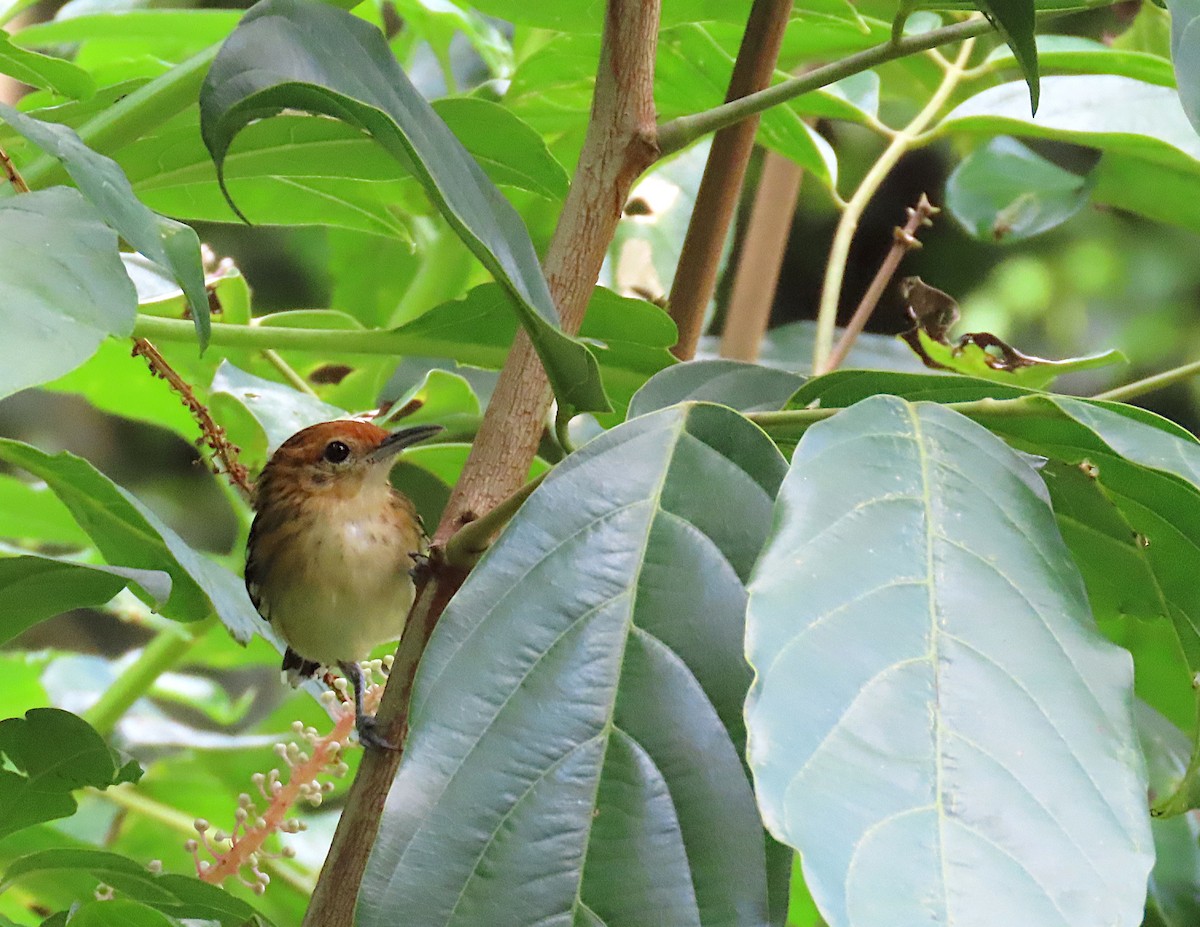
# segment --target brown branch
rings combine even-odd
[[[941,211],[933,206],[923,192],[916,206],[907,208],[908,220],[903,228],[894,228],[894,242],[823,368],[815,373],[822,374],[835,370],[845,359],[867,322],[904,256],[910,251],[921,247],[921,242],[915,237],[922,226],[932,226],[932,217]]]
[[[794,162],[769,150],[764,156],[761,175],[742,245],[721,341],[720,352],[722,357],[753,362],[757,360],[762,340],[766,332],[794,215],[803,172]]]
[[[657,158],[653,96],[653,71],[658,29],[659,0],[609,0],[594,98],[585,142],[560,219],[543,265],[565,331],[577,332],[633,181]],[[389,742],[403,744],[407,723],[407,710],[417,666],[437,620],[466,574],[444,563],[438,548],[460,527],[495,507],[525,482],[552,401],[545,374],[526,335],[518,333],[463,472],[436,532],[428,581],[422,583],[397,653],[377,717],[378,728]],[[351,927],[360,885],[386,799],[402,757],[399,751],[370,750],[365,753],[304,921],[305,927]]]
[[[165,380],[178,395],[199,426],[202,436],[197,445],[208,445],[213,459],[213,472],[218,475],[224,473],[232,485],[250,502],[253,498],[254,492],[247,468],[238,461],[240,449],[228,440],[225,430],[215,422],[206,406],[197,398],[192,388],[168,363],[152,343],[143,338],[136,338],[132,351],[133,356],[141,356],[145,358],[153,374]]]
[[[714,137],[675,274],[669,300],[669,311],[679,330],[679,339],[671,353],[684,361],[693,358],[701,333],[706,309],[715,288],[720,257],[741,189],[760,118],[755,115],[719,131]],[[726,103],[767,87],[774,71],[786,25],[792,8],[792,0],[754,0],[730,81]]]
[[[2,164],[9,183],[11,184],[18,194],[30,192],[30,189],[4,149],[0,146],[0,164]]]

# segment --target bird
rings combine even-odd
[[[255,515],[247,541],[245,586],[253,605],[287,643],[281,667],[294,686],[323,666],[338,666],[353,686],[358,737],[364,747],[393,748],[375,730],[375,717],[366,715],[363,705],[365,681],[359,664],[376,645],[399,638],[414,597],[413,567],[427,551],[424,529],[412,501],[390,484],[389,475],[402,450],[442,432],[441,425],[418,425],[391,431],[363,421],[341,420],[310,425],[291,436],[271,455],[255,487]]]

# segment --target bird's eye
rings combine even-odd
[[[350,448],[344,443],[340,441],[331,441],[324,449],[323,456],[326,461],[333,463],[340,463],[345,461],[350,454]]]

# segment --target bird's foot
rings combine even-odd
[[[365,749],[370,748],[389,751],[396,751],[400,748],[386,739],[379,732],[376,717],[363,714],[357,716],[355,720],[356,731],[360,742]]]
[[[409,571],[409,575],[418,586],[422,585],[432,577],[433,568],[429,554],[418,552],[408,554],[414,565]]]

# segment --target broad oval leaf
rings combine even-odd
[[[187,296],[202,349],[206,347],[210,331],[209,309],[198,236],[190,227],[154,213],[137,199],[123,171],[117,163],[87,147],[73,129],[66,126],[39,121],[0,102],[0,117],[17,132],[60,161],[85,197],[99,210],[105,221],[145,257],[171,272]]]
[[[1138,925],[1153,853],[1146,810],[1145,774],[1132,723],[1130,657],[1095,632],[1082,582],[1057,530],[1044,488],[1034,470],[987,430],[942,407],[877,396],[811,428],[802,439],[778,499],[774,533],[754,572],[747,618],[747,653],[758,675],[747,701],[749,753],[761,809],[771,832],[802,851],[806,881],[830,927],[907,924]]]
[[[130,335],[136,315],[136,293],[119,259],[117,235],[102,222],[98,212],[74,190],[60,188],[26,194],[0,201],[0,246],[4,253],[0,273],[0,397],[52,380],[74,369],[88,359],[108,335]]]
[[[232,139],[248,122],[292,108],[332,115],[367,132],[417,178],[435,205],[484,266],[511,293],[517,314],[539,353],[560,404],[577,411],[607,411],[609,406],[600,383],[597,361],[584,346],[559,330],[557,313],[530,238],[521,219],[401,70],[382,35],[375,27],[342,10],[308,0],[262,0],[249,11],[216,57],[201,91],[201,132],[222,180],[223,160]]]
[[[741,655],[746,579],[769,526],[771,503],[785,463],[762,433],[728,408],[686,403],[621,424],[568,457],[533,494],[448,606],[428,647],[416,684],[406,756],[393,787],[360,897],[359,925],[393,925],[397,911],[422,926],[566,924],[759,925],[769,922],[767,845],[740,755],[741,705],[750,677]]]

